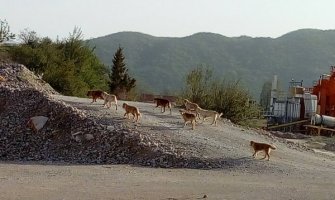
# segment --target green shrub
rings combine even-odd
[[[186,86],[182,93],[182,97],[190,100],[196,103],[201,107],[205,109],[215,110],[223,113],[223,117],[227,118],[236,123],[239,123],[246,119],[251,118],[257,117],[259,114],[259,108],[252,100],[251,96],[248,91],[241,86],[239,80],[235,81],[219,80],[214,79],[212,75],[212,71],[207,68],[202,67],[198,67],[189,73],[186,77]]]
[[[94,89],[99,89],[107,91],[108,87],[107,83],[108,79],[108,70],[98,59],[93,52],[93,51],[81,38],[81,32],[79,29],[75,29],[71,35],[66,39],[62,41],[53,41],[48,38],[35,38],[34,42],[25,42],[17,46],[10,48],[9,52],[14,61],[21,63],[37,74],[43,74],[43,79],[51,85],[56,90],[64,95],[79,96],[85,96],[87,90]]]

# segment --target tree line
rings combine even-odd
[[[94,52],[94,48],[91,48],[83,39],[82,31],[76,27],[68,37],[62,40],[58,40],[54,41],[47,37],[39,37],[36,32],[28,29],[23,30],[18,34],[19,44],[6,48],[12,60],[22,64],[41,77],[57,91],[64,95],[75,96],[85,96],[88,90],[97,89],[103,90],[123,97],[127,97],[127,93],[135,87],[136,80],[128,75],[128,70],[126,67],[122,47],[118,47],[113,59],[113,65],[110,67],[102,63],[97,57]],[[1,29],[0,30],[0,44],[15,38],[14,34],[10,32],[8,22],[0,20]]]

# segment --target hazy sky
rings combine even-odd
[[[85,39],[97,37],[122,31],[133,31],[145,33],[156,36],[183,37],[199,32],[212,32],[231,37],[245,35],[256,37],[277,37],[291,31],[304,28],[335,29],[335,0],[0,0],[0,20],[7,19],[13,33],[18,33],[26,28],[36,31],[39,36],[48,36],[54,39],[58,36],[62,38],[67,37],[76,25],[82,29]]]

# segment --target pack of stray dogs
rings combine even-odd
[[[211,117],[212,121],[211,125],[217,125],[217,121],[223,114],[216,111],[203,109],[197,104],[188,100],[189,99],[184,99],[185,109],[180,109],[179,111],[184,121],[184,128],[189,122],[192,126],[192,130],[196,129],[195,128],[197,118],[201,119],[202,116],[202,123],[207,118]],[[92,103],[96,102],[96,99],[103,99],[104,101],[103,106],[109,108],[114,104],[117,111],[117,99],[116,95],[110,94],[106,92],[99,90],[91,90],[87,92],[87,96],[92,97]],[[266,159],[266,156],[270,160],[270,154],[271,150],[275,150],[277,148],[273,145],[251,141],[250,142],[250,146],[253,148],[254,152],[252,156],[255,158],[257,157],[257,153],[264,150],[264,157],[261,159]],[[138,122],[140,117],[142,116],[138,108],[135,106],[130,105],[126,103],[123,103],[122,107],[125,111],[124,117],[127,117],[129,120],[132,113],[134,122]],[[171,103],[169,100],[161,98],[153,98],[156,105],[154,109],[160,107],[163,114],[167,107],[170,111],[170,114],[172,114],[172,109]]]

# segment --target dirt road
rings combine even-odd
[[[275,138],[272,138],[219,120],[218,126],[211,126],[209,121],[199,123],[194,131],[188,127],[182,128],[182,121],[176,109],[172,111],[172,116],[167,113],[160,113],[159,109],[153,110],[153,104],[130,102],[128,103],[138,106],[143,116],[137,124],[123,118],[124,112],[120,105],[118,110],[102,108],[102,101],[90,105],[90,99],[59,96],[54,96],[80,109],[86,110],[88,116],[107,126],[117,122],[140,131],[165,142],[167,144],[184,153],[186,157],[203,157],[213,160],[220,160],[227,164],[221,169],[202,170],[192,169],[165,169],[123,165],[66,165],[50,163],[0,163],[0,199],[201,199],[206,195],[208,199],[335,199],[335,158],[312,152]],[[249,144],[249,140],[272,143],[278,147],[273,153],[270,161],[260,160],[261,156],[257,159],[252,159]]]

